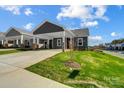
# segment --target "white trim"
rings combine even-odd
[[[58,39],[57,40],[57,46],[61,47],[59,46],[62,46],[62,39]],[[59,42],[58,41],[60,40],[60,44],[58,44]]]
[[[84,46],[83,45],[83,38],[77,38],[77,46]],[[81,40],[82,44],[80,45],[79,44],[79,40]]]

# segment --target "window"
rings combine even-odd
[[[57,39],[57,46],[61,46],[61,42],[62,44],[61,40],[62,39]]]
[[[78,38],[77,46],[83,46],[83,38]]]

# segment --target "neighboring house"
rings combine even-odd
[[[5,39],[0,39],[4,41],[2,44],[6,47],[18,47],[31,48],[35,49],[36,48],[41,48],[58,49],[63,48],[67,49],[71,48],[72,45],[75,49],[87,49],[88,47],[88,40],[89,32],[88,28],[84,29],[68,30],[67,30],[60,26],[56,24],[52,23],[48,21],[45,21],[45,22],[41,24],[35,28],[34,28],[32,32],[29,32],[21,29],[15,28],[11,28],[7,31],[5,35]]]
[[[124,43],[117,44],[113,44],[109,43],[105,45],[106,49],[109,50],[124,50]]]

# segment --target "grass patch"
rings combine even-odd
[[[7,54],[20,52],[19,50],[6,50],[4,51],[0,51],[0,55],[2,55]]]
[[[81,68],[78,73],[74,78],[69,78],[69,77],[72,73],[74,71],[64,65],[65,62],[69,60],[69,52],[61,53],[58,54],[52,57],[42,61],[38,63],[27,68],[26,69],[30,71],[40,75],[54,80],[67,85],[74,87],[81,87],[86,88],[93,87],[97,87],[101,86],[102,87],[106,87],[117,88],[124,87],[124,59],[123,59],[100,52],[88,51],[74,51],[73,54],[73,60],[81,65]],[[73,81],[72,83],[68,81]],[[84,82],[85,81],[87,82]]]

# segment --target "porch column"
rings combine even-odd
[[[49,50],[49,38],[47,41],[47,47]]]
[[[0,41],[2,42],[2,45],[4,45],[4,40]]]
[[[16,41],[16,44],[17,48],[19,43],[18,42],[18,38]]]
[[[21,35],[21,41],[20,39],[22,49],[24,46],[24,41],[23,43],[24,39],[24,37],[25,36]]]
[[[34,36],[33,38],[33,42],[32,49],[36,49],[37,48],[36,44],[36,40]]]
[[[35,37],[33,37],[33,44],[37,43],[36,42]]]
[[[39,48],[39,38],[37,38],[37,48]]]
[[[7,48],[8,48],[8,40],[6,38],[4,47]]]
[[[65,52],[65,31],[63,31],[63,38],[62,47],[62,51]]]
[[[21,44],[23,44],[24,37],[25,36],[21,35]]]
[[[37,38],[37,44],[39,44],[39,38]]]
[[[70,41],[70,49],[74,50],[73,49],[73,38],[71,36]]]

